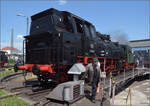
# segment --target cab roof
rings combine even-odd
[[[46,16],[54,13],[59,14],[64,13],[72,16],[80,20],[92,25],[93,26],[91,23],[78,16],[75,15],[67,11],[60,11],[56,9],[52,8],[46,10],[31,16],[31,19],[32,21],[44,16]]]

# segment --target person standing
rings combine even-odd
[[[93,103],[95,103],[96,94],[97,88],[101,78],[100,76],[101,74],[100,63],[97,58],[93,58],[93,62],[87,65],[85,74],[84,74],[83,78],[85,78],[85,76],[88,76],[88,81],[92,87],[92,94],[91,98]]]
[[[15,61],[14,67],[14,71],[17,72],[18,70],[18,66],[23,64],[23,61],[21,57],[17,57],[19,58]]]

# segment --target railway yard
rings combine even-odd
[[[61,106],[66,105],[65,103],[51,100],[48,99],[47,96],[56,86],[54,83],[50,82],[49,81],[49,85],[45,87],[41,87],[39,82],[38,81],[36,76],[31,73],[27,73],[25,80],[22,72],[18,72],[16,73],[12,73],[4,77],[1,77],[0,90],[1,91],[5,91],[9,95],[1,96],[0,94],[0,104],[3,99],[11,97],[15,95],[15,96],[24,101],[30,106]],[[115,84],[116,85],[115,94],[114,105],[125,105],[128,92],[129,88],[131,88],[133,93],[132,98],[132,104],[136,106],[141,104],[145,106],[149,106],[149,86],[149,77],[150,69],[136,68],[138,69],[131,70],[126,72],[122,72],[119,76],[114,76]],[[81,105],[90,106],[96,106],[100,105],[103,100],[103,105],[106,106],[104,105],[108,106],[111,105],[113,96],[109,97],[110,79],[106,77],[105,83],[104,85],[104,81],[100,81],[103,83],[100,85],[104,86],[104,90],[103,91],[101,86],[101,92],[97,95],[95,104],[90,101],[90,93],[91,87],[85,84],[85,91],[84,89],[85,94],[84,97],[83,97],[76,101],[67,105],[74,106],[83,106]],[[138,100],[139,99],[135,96],[138,96],[139,93],[141,102],[136,100]],[[146,86],[148,87],[143,87],[142,85]],[[144,94],[140,92],[144,91]],[[127,103],[129,104],[130,99]],[[148,100],[143,100],[145,98]],[[1,73],[3,72],[5,71],[1,71]]]
[[[59,10],[55,8],[55,4],[46,10],[40,9],[41,7],[48,8],[44,5],[36,6],[35,11],[28,10],[25,14],[18,14],[14,16],[24,17],[26,20],[26,34],[20,34],[24,30],[20,20],[12,16],[18,12],[26,10],[22,8],[24,3],[15,3],[15,6],[9,6],[9,8],[13,7],[17,9],[15,12],[13,9],[8,9],[11,14],[3,15],[1,16],[9,16],[7,23],[3,26],[15,26],[15,37],[14,34],[14,28],[11,29],[11,37],[6,35],[7,40],[2,35],[3,40],[1,40],[1,34],[0,35],[0,106],[150,106],[150,41],[149,37],[145,37],[150,34],[143,31],[146,29],[142,26],[141,22],[148,23],[142,20],[138,20],[139,16],[145,18],[143,14],[146,9],[133,9],[136,11],[130,14],[131,9],[123,13],[127,10],[117,12],[117,16],[113,18],[111,15],[115,15],[112,11],[101,13],[104,10],[95,8],[90,8],[90,12],[85,6],[83,13],[78,12],[73,7],[73,10],[67,9],[67,6]],[[124,29],[126,32],[119,31],[109,32],[113,27]],[[63,2],[63,4],[76,4],[74,3],[66,3],[73,1],[65,0],[55,0],[58,2]],[[27,3],[27,8],[33,10],[33,6],[29,7],[30,4],[37,4],[36,0],[35,3]],[[122,10],[119,8],[124,8],[127,6],[118,6],[120,7],[114,11]],[[131,35],[129,41],[127,34]],[[105,11],[112,8],[105,8]],[[110,14],[109,17],[103,15]],[[130,17],[134,20],[130,22]],[[8,29],[6,30],[1,31],[5,33]],[[10,47],[8,46],[8,42],[10,42]],[[137,5],[138,7],[146,7]],[[2,13],[6,13],[3,9]],[[133,14],[135,15],[135,17],[131,17]],[[107,21],[112,18],[114,20]],[[117,23],[121,19],[119,25]],[[8,6],[1,6],[4,8]],[[21,6],[22,10],[18,8]],[[130,7],[135,8],[135,6],[131,6]],[[106,7],[112,7],[110,6],[103,6]],[[99,10],[103,10],[100,13]],[[141,10],[142,10],[141,14],[139,14]],[[104,24],[103,22],[109,22]],[[115,23],[109,23],[114,21]],[[134,26],[129,24],[135,24]],[[115,25],[116,27],[112,26],[110,25]],[[138,30],[137,26],[140,26]],[[125,33],[129,31],[129,34]],[[83,17],[78,16],[79,14]],[[123,25],[127,24],[127,26]]]

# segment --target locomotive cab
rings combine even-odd
[[[65,11],[59,11],[54,9],[50,9],[32,16],[31,19],[32,19],[30,31],[30,35],[25,37],[26,39],[26,57],[27,55],[26,61],[27,63],[42,64],[48,64],[53,63],[60,62],[60,58],[61,60],[61,64],[72,64],[76,62],[76,57],[82,55],[89,55],[89,51],[93,49],[94,51],[94,44],[96,37],[96,31],[94,26],[90,23],[77,16]],[[55,50],[57,52],[55,53],[49,53],[49,55],[53,55],[52,57],[56,59],[54,59],[56,62],[53,61],[52,62],[53,59],[48,59],[48,54],[43,56],[47,57],[44,59],[43,57],[43,61],[40,57],[40,55],[45,54],[47,54],[43,52],[51,52]],[[37,54],[37,49],[41,49],[41,53]],[[58,57],[60,55],[63,57]],[[32,50],[33,51],[35,52],[33,54]],[[52,49],[50,50],[48,51],[48,49]]]
[[[31,21],[30,35],[33,35],[46,32],[51,32],[49,33],[59,31],[61,31],[59,32],[64,31],[73,32],[73,30],[71,22],[71,17],[66,12],[62,12],[52,8],[53,9],[49,9],[40,13],[36,14],[32,16],[31,17],[32,23]]]

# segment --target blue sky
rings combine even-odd
[[[37,13],[50,8],[55,8],[59,10],[72,12],[74,14],[81,17],[86,20],[89,21],[95,25],[97,31],[101,32],[102,33],[110,34],[112,39],[115,39],[117,33],[118,34],[123,35],[126,39],[130,40],[147,39],[150,37],[149,33],[149,13],[150,13],[149,9],[150,2],[147,0],[131,0],[133,1],[127,0],[121,1],[101,0],[100,1],[96,0],[92,1],[88,0],[74,1],[76,0],[44,0],[46,1],[38,0],[33,0],[29,1],[29,0],[18,1],[2,0],[1,3],[1,35],[2,47],[6,46],[6,45],[10,46],[10,42],[11,28],[15,29],[14,30],[14,46],[20,49],[21,49],[22,43],[21,45],[22,39],[17,38],[18,35],[26,35],[26,19],[23,17],[16,16],[20,13],[24,14],[29,17]]]

